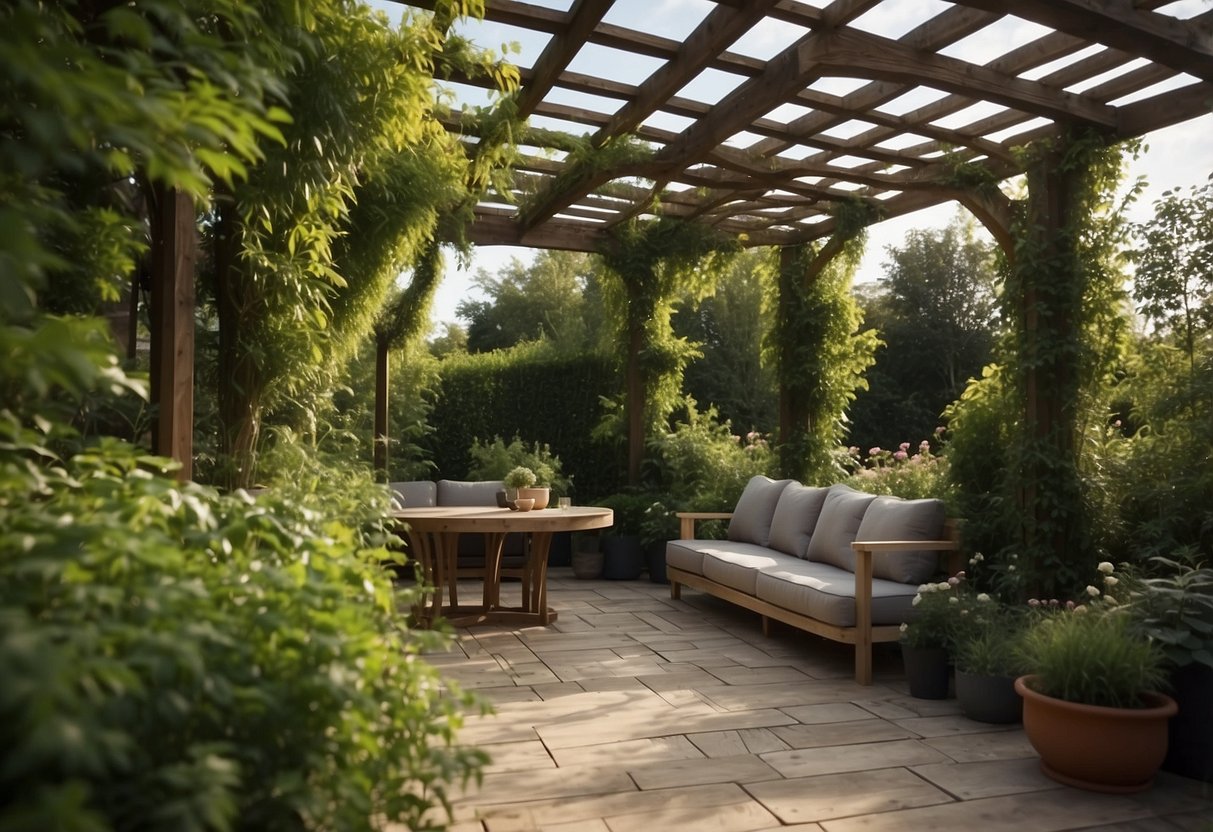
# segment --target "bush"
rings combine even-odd
[[[416,828],[440,823],[434,809],[446,802],[448,783],[477,775],[483,754],[451,744],[469,700],[416,656],[435,636],[408,633],[392,585],[377,564],[385,558],[387,494],[364,476],[328,477],[329,487],[309,492],[311,475],[254,499],[173,481],[161,461],[111,439],[60,464],[46,457],[45,441],[7,413],[0,428],[6,448],[0,456],[0,732],[6,761],[0,772],[0,829],[370,829],[389,819]]]
[[[474,440],[469,452],[472,462],[468,472],[468,478],[478,480],[503,480],[513,468],[524,467],[534,472],[538,485],[550,487],[554,496],[569,495],[571,488],[570,479],[561,475],[562,464],[560,458],[552,454],[548,445],[536,442],[529,447],[516,435],[508,445],[498,436],[491,442],[482,444],[479,439]]]
[[[850,447],[848,464],[854,473],[844,482],[854,488],[872,494],[895,496],[907,499],[938,498],[949,504],[953,503],[954,489],[949,481],[947,458],[932,453],[930,440],[923,439],[915,450],[906,442],[901,443],[897,452],[876,447],[869,449],[867,459],[860,459],[858,448]],[[936,436],[941,435],[943,429],[937,429]]]

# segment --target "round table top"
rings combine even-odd
[[[608,527],[613,524],[613,511],[608,508],[589,506],[572,506],[566,509],[550,508],[541,510],[521,511],[485,506],[443,506],[439,507],[409,507],[393,510],[392,517],[407,524],[421,532],[548,532],[588,530]]]

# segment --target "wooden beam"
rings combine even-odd
[[[194,271],[197,247],[196,221],[193,198],[178,190],[153,184],[149,203],[151,223],[151,314],[152,396],[157,408],[153,434],[154,451],[182,464],[176,475],[181,482],[192,479],[193,390],[194,374]]]
[[[848,77],[893,80],[906,83],[927,84],[950,92],[983,99],[1052,119],[1109,127],[1115,124],[1114,108],[1090,102],[1078,95],[932,52],[912,49],[894,40],[856,31],[835,31],[805,44],[805,60],[817,63],[823,71]]]
[[[1209,81],[1213,81],[1213,31],[1201,25],[1160,14],[1136,9],[1129,0],[1017,0],[1012,4],[999,0],[956,0],[959,4],[989,11],[1010,12],[1016,16],[1094,43],[1101,43]]]
[[[570,9],[563,24],[551,38],[532,68],[529,82],[520,90],[517,100],[519,118],[524,119],[529,116],[548,93],[558,78],[585,43],[588,37],[612,5],[612,0],[576,0]]]

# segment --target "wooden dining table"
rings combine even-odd
[[[557,612],[547,607],[546,579],[548,556],[553,534],[558,532],[596,530],[613,525],[612,509],[588,506],[522,511],[483,506],[451,506],[446,507],[413,507],[394,510],[392,516],[402,527],[412,555],[419,564],[427,590],[417,609],[420,617],[430,623],[441,616],[458,627],[478,623],[500,623],[512,626],[534,624],[547,625],[557,620]],[[462,534],[479,534],[486,538],[485,554],[486,564],[481,603],[477,605],[461,605],[458,598],[457,575],[458,538]],[[501,603],[502,551],[506,535],[517,532],[526,534],[527,540],[522,576],[522,603],[520,607],[506,606]],[[450,599],[444,606],[443,597]]]

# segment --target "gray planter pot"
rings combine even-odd
[[[923,699],[944,699],[948,697],[950,676],[949,654],[945,647],[916,647],[903,643],[901,645],[904,666],[911,696]]]
[[[1023,701],[1014,688],[1015,677],[1005,676],[992,676],[962,672],[958,670],[955,678],[957,699],[962,711],[968,718],[985,723],[1006,724],[1021,722]]]

